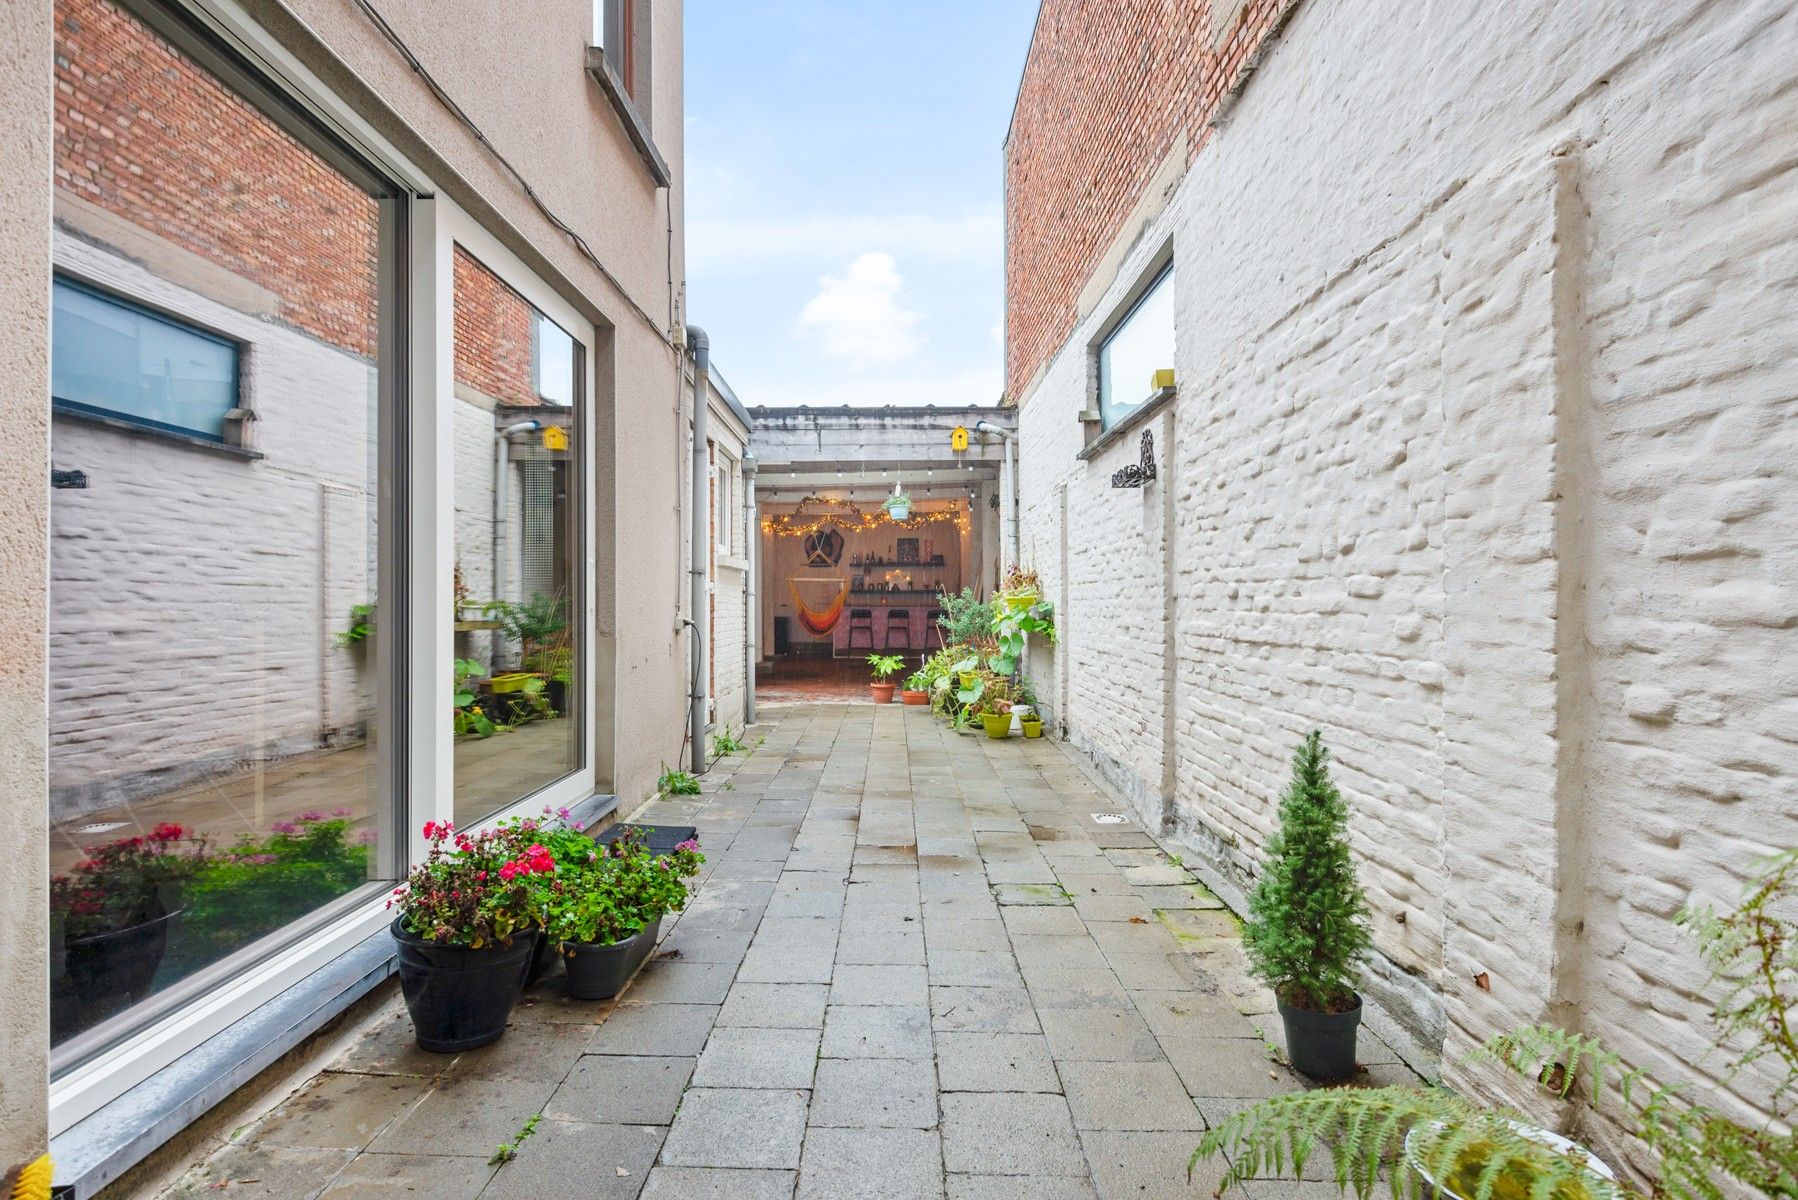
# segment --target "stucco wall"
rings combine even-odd
[[[1554,1018],[1596,1034],[1666,1080],[1711,1074],[1698,960],[1668,919],[1686,899],[1729,901],[1757,853],[1797,843],[1797,593],[1798,337],[1791,322],[1798,178],[1790,157],[1798,19],[1784,4],[1526,5],[1478,13],[1305,0],[1210,143],[1081,321],[1022,404],[1024,554],[1063,601],[1063,644],[1053,657],[1066,727],[1237,897],[1271,827],[1291,747],[1310,726],[1326,730],[1351,805],[1381,958],[1368,989],[1413,1053],[1458,1052],[1519,1020]],[[1153,427],[1161,478],[1139,492],[1111,490],[1109,475],[1137,455],[1137,434],[1080,463],[1090,340],[1171,238],[1176,273],[1178,401]],[[1765,1085],[1749,1074],[1731,1086],[1749,1104]]]
[[[7,496],[7,518],[0,522],[0,693],[0,824],[7,832],[8,858],[17,868],[0,873],[0,1008],[7,1016],[0,1024],[0,1179],[46,1151],[48,1056],[48,920],[47,707],[46,700],[48,525],[50,248],[52,103],[44,85],[53,42],[49,4],[0,5],[0,262],[0,311],[7,313],[7,336],[0,339],[0,494]]]

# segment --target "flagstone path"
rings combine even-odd
[[[1058,743],[956,735],[915,707],[796,704],[750,732],[751,752],[721,761],[705,778],[706,795],[655,802],[634,819],[697,825],[709,863],[692,906],[667,928],[659,953],[615,1003],[566,1001],[557,973],[527,992],[500,1044],[451,1057],[417,1051],[396,997],[329,1068],[193,1169],[174,1194],[346,1199],[414,1194],[445,1200],[569,1197],[748,1200],[942,1197],[971,1200],[1210,1196],[1219,1167],[1186,1163],[1208,1121],[1300,1082],[1280,1062],[1265,992],[1246,978],[1236,920],[1145,834]],[[1365,1029],[1360,1049],[1369,1082],[1411,1078]],[[1324,1183],[1270,1180],[1236,1194],[1300,1199],[1337,1195]],[[516,1155],[497,1168],[487,1161],[508,1141]]]

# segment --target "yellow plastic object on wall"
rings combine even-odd
[[[1171,368],[1163,368],[1155,371],[1152,376],[1152,393],[1159,392],[1164,390],[1171,389],[1175,386],[1175,371]]]
[[[568,451],[570,443],[569,436],[567,430],[561,427],[553,425],[547,425],[542,432],[542,445],[545,450],[554,451]]]
[[[959,453],[966,452],[969,447],[969,432],[966,427],[956,426],[951,434],[951,448],[953,452]]]
[[[10,1193],[10,1200],[50,1200],[53,1175],[53,1168],[50,1156],[46,1154],[20,1168]]]

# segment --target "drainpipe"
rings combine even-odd
[[[757,609],[759,557],[759,523],[757,518],[755,488],[758,462],[754,455],[746,449],[739,464],[744,480],[745,556],[747,562],[745,607],[746,611],[745,682],[744,721],[746,726],[755,723],[756,668],[758,661],[758,637],[760,621]]]
[[[976,423],[975,430],[996,435],[1003,439],[1005,453],[1002,461],[1001,496],[1005,511],[1004,515],[1006,550],[1010,560],[1002,564],[1002,574],[1004,566],[1021,566],[1017,487],[1016,439],[1014,434],[989,421],[981,420]]]
[[[503,600],[505,595],[508,542],[509,492],[509,448],[511,436],[516,433],[542,429],[542,422],[532,419],[514,423],[500,428],[495,432],[495,473],[493,527],[493,589],[492,600]]]
[[[690,600],[690,616],[694,646],[689,701],[690,771],[697,776],[706,770],[705,730],[706,724],[706,649],[701,618],[706,609],[709,518],[707,455],[709,372],[709,338],[703,329],[689,324],[686,328],[688,346],[694,361],[693,408],[691,423]]]

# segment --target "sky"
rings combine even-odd
[[[790,0],[687,0],[686,17],[687,315],[711,336],[715,363],[746,405],[992,404],[1002,392],[1002,145],[1037,6],[1035,0]]]

